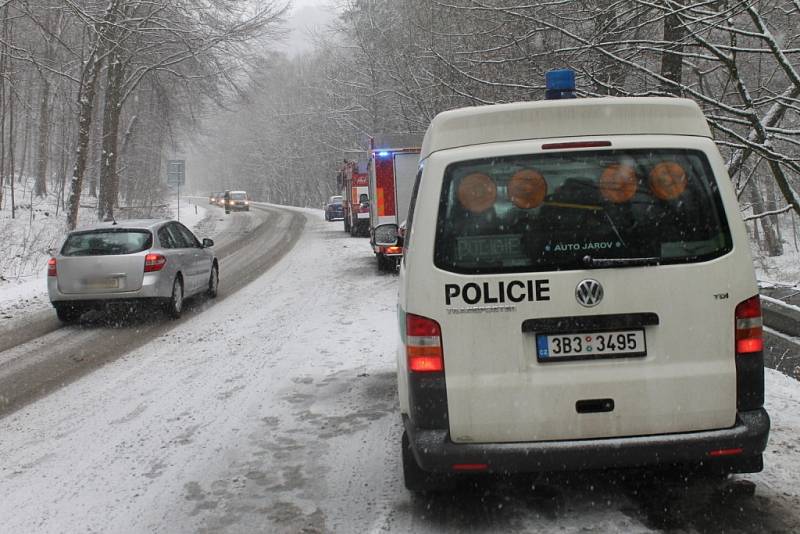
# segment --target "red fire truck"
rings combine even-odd
[[[398,234],[399,227],[407,218],[412,189],[417,172],[421,142],[422,138],[421,134],[386,134],[370,139],[369,180],[370,210],[370,240],[380,270],[395,270],[402,255],[402,237]]]
[[[343,198],[344,224],[344,230],[354,236],[367,236],[369,232],[369,207],[368,176],[366,171],[367,163],[363,161],[356,161],[344,160],[337,174],[337,186]]]

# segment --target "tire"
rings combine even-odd
[[[350,232],[350,228],[349,219],[346,215],[343,221],[344,227],[344,231],[349,233]]]
[[[377,254],[376,257],[377,257],[378,269],[380,271],[391,272],[395,272],[397,268],[398,263],[395,257],[388,257],[382,254]]]
[[[64,303],[54,303],[55,310],[58,318],[62,322],[66,324],[71,324],[77,322],[85,311],[86,311],[84,307],[73,303],[66,302]]]
[[[208,278],[208,289],[206,289],[206,296],[211,299],[216,299],[219,291],[219,268],[215,261],[211,268],[211,273]]]
[[[206,293],[209,298],[216,298],[218,294],[219,279],[219,275],[218,264],[214,263],[211,271],[207,291]]]
[[[420,493],[441,492],[453,490],[456,484],[456,480],[453,476],[441,473],[432,473],[422,470],[417,463],[410,446],[409,438],[405,430],[402,436],[402,458],[404,482],[406,488],[410,491],[416,493]]]
[[[166,314],[171,318],[176,319],[181,316],[183,308],[183,301],[184,293],[182,279],[180,275],[177,275],[174,280],[171,295],[166,303],[165,310]]]

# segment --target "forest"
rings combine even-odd
[[[364,151],[371,135],[396,132],[423,132],[436,113],[453,108],[544,98],[544,72],[561,67],[575,69],[580,98],[666,96],[693,98],[704,110],[739,196],[741,208],[756,241],[767,256],[781,255],[800,212],[800,39],[797,28],[800,0],[545,0],[331,0],[337,15],[330,25],[308,33],[313,48],[300,54],[276,50],[291,2],[223,0],[6,0],[0,4],[0,114],[0,206],[6,211],[22,201],[13,184],[24,176],[35,176],[34,195],[56,195],[68,227],[75,226],[79,205],[89,202],[101,220],[132,207],[163,202],[165,162],[173,153],[191,153],[190,180],[199,194],[232,186],[248,190],[258,200],[297,206],[318,206],[334,191],[336,166]]]

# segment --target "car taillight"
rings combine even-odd
[[[406,314],[406,351],[409,371],[420,373],[443,372],[443,353],[441,339],[441,330],[439,324],[434,320],[411,314]]]
[[[145,256],[144,272],[152,272],[161,270],[165,265],[167,260],[166,257],[160,254],[154,254],[152,253]]]
[[[736,352],[739,354],[745,354],[761,352],[763,348],[762,315],[759,296],[756,295],[738,304],[735,309],[735,330]]]
[[[57,276],[57,263],[56,259],[51,257],[48,261],[47,264],[48,268],[47,273],[48,276]]]

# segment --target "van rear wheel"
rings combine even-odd
[[[404,431],[402,437],[402,457],[404,481],[405,487],[410,491],[416,493],[442,492],[451,490],[455,488],[456,482],[455,478],[451,475],[440,473],[433,473],[425,471],[419,467],[414,456],[410,446],[410,442],[406,431]]]

